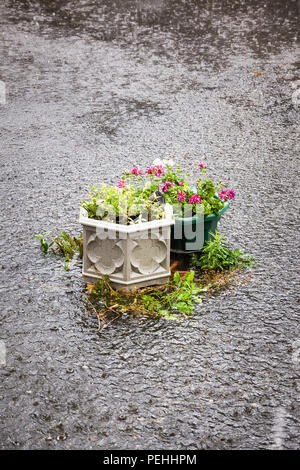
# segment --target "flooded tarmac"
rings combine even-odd
[[[299,449],[300,338],[299,333],[299,228],[297,222],[299,207],[299,167],[296,142],[299,135],[299,50],[297,39],[300,6],[298,1],[103,0],[51,1],[41,0],[4,0],[0,5],[0,171],[1,187],[0,264],[1,280],[0,339],[0,449]],[[122,316],[97,335],[97,317],[87,314],[80,263],[65,272],[62,258],[43,256],[33,235],[50,230],[80,234],[78,207],[90,184],[102,181],[115,183],[124,168],[149,165],[154,159],[171,156],[193,172],[197,162],[206,162],[213,177],[224,180],[237,196],[219,225],[233,246],[254,254],[257,260],[252,282],[219,296],[205,299],[192,316],[179,325],[171,321]]]

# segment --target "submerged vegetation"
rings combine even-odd
[[[62,230],[59,235],[52,236],[50,237],[51,232],[46,232],[33,236],[32,239],[36,238],[40,240],[40,247],[43,253],[48,254],[50,247],[52,252],[61,256],[65,257],[64,269],[69,270],[68,266],[68,262],[72,259],[75,254],[78,254],[81,259],[83,255],[83,241],[82,234],[78,237],[74,237]]]
[[[180,315],[189,315],[193,312],[195,304],[202,301],[200,295],[205,289],[196,286],[194,279],[195,272],[191,271],[183,277],[176,271],[170,282],[164,285],[136,289],[132,291],[127,292],[120,290],[114,290],[111,285],[107,276],[99,280],[96,285],[87,285],[87,291],[93,304],[98,306],[100,314],[104,314],[106,310],[121,313],[143,314],[162,317],[168,319],[178,319]]]
[[[213,294],[229,288],[234,289],[236,285],[249,281],[250,274],[241,278],[241,270],[251,267],[254,262],[254,257],[237,250],[231,250],[224,236],[215,232],[199,254],[194,254],[184,259],[184,270],[174,270],[180,267],[180,261],[176,260],[171,266],[172,274],[170,281],[165,285],[140,288],[131,291],[115,290],[112,286],[107,276],[103,276],[97,283],[86,287],[87,294],[86,299],[88,307],[98,316],[99,330],[106,325],[106,317],[110,314],[114,314],[116,319],[119,315],[126,314],[145,315],[177,321],[192,314],[196,304],[202,303],[202,297],[206,294]],[[77,254],[80,259],[83,254],[83,245],[82,236],[74,237],[63,231],[58,235],[50,237],[50,231],[32,237],[40,240],[41,249],[46,255],[51,247],[52,252],[65,258],[64,268],[69,271],[69,261]]]
[[[47,238],[51,232],[45,232],[37,235],[33,235],[32,239],[36,238],[40,240],[40,247],[43,253],[46,254],[48,253],[49,249],[54,243],[54,240],[48,241]]]
[[[81,259],[83,255],[83,243],[82,234],[78,237],[74,237],[70,235],[64,231],[62,231],[59,236],[56,236],[53,241],[55,246],[54,251],[55,251],[65,257],[67,262],[71,258],[77,253],[78,253]]]

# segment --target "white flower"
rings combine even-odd
[[[144,186],[143,191],[148,190],[146,189],[150,188],[151,184],[151,182],[149,181],[147,181]]]
[[[161,165],[162,166],[164,165],[164,161],[160,159],[155,159],[152,164],[155,166]]]
[[[173,159],[168,159],[170,160],[163,160],[164,164],[170,167],[173,167],[175,163]]]
[[[167,167],[165,166],[173,167],[175,163],[173,159],[160,159],[156,158],[152,163],[154,166],[158,166]]]

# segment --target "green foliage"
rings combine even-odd
[[[186,176],[189,176],[189,172],[185,174],[181,167],[177,164],[173,166],[170,166],[167,162],[161,161],[162,165],[164,169],[164,173],[162,175],[161,180],[165,182],[165,181],[169,181],[174,183],[177,184],[181,182],[185,182]]]
[[[168,306],[184,314],[189,315],[193,312],[195,303],[201,303],[202,299],[199,295],[204,290],[199,287],[196,287],[194,280],[195,272],[191,270],[182,280],[180,277],[179,272],[175,272],[173,279],[173,282],[177,289],[166,297],[165,302]]]
[[[53,252],[61,256],[65,257],[65,260],[63,266],[66,271],[69,271],[69,262],[73,257],[75,253],[78,253],[81,259],[83,255],[83,239],[82,234],[78,237],[74,237],[68,234],[64,231],[62,231],[59,236],[52,237],[51,241],[48,241],[44,238],[52,232],[45,232],[45,233],[33,236],[32,238],[36,238],[40,239],[41,248],[44,254],[48,253],[50,246]]]
[[[70,260],[70,258],[68,254],[65,259],[65,262],[63,266],[66,271],[69,271],[69,267],[68,263]]]
[[[136,187],[132,184],[128,184],[125,188],[121,188],[105,184],[103,184],[98,187],[92,187],[89,193],[89,200],[83,200],[81,205],[87,212],[89,218],[127,225],[134,223],[145,222],[151,220],[160,219],[164,217],[164,208],[159,202],[155,193],[156,185],[150,184],[140,187]]]
[[[63,230],[58,237],[57,235],[52,242],[57,246],[53,250],[66,258],[66,261],[69,261],[73,257],[75,253],[79,253],[80,257],[82,257],[83,243],[82,239],[82,235],[77,238],[70,235]]]
[[[44,254],[47,254],[49,249],[54,243],[53,239],[51,242],[47,241],[45,237],[46,237],[52,232],[44,232],[43,234],[39,234],[32,237],[32,239],[36,238],[40,240],[40,247]]]
[[[121,181],[115,186],[104,184],[92,187],[89,193],[89,199],[82,201],[81,205],[87,212],[89,218],[124,224],[129,224],[143,222],[150,220],[159,219],[165,217],[161,205],[161,200],[155,198],[155,194],[163,195],[165,202],[177,206],[173,208],[177,216],[182,217],[181,210],[188,204],[191,208],[191,215],[200,214],[206,215],[219,214],[225,203],[224,197],[217,195],[224,183],[216,183],[207,178],[206,165],[200,168],[201,174],[197,181],[191,185],[189,181],[190,173],[184,170],[177,164],[174,167],[170,160],[165,160],[155,163],[144,172],[135,166],[132,170],[123,172]]]
[[[200,169],[202,176],[199,177],[195,184],[189,184],[189,178],[190,174],[182,170],[182,168],[178,165],[172,167],[166,163],[164,166],[164,171],[158,178],[154,178],[151,174],[145,177],[150,178],[152,182],[156,182],[157,186],[157,189],[163,188],[165,183],[167,182],[168,186],[163,189],[166,202],[177,205],[180,204],[183,208],[186,204],[190,204],[192,207],[192,215],[199,213],[203,214],[204,216],[214,214],[218,215],[225,204],[225,202],[217,196],[218,193],[223,185],[223,183],[214,183],[211,179],[207,179],[206,167]],[[190,199],[195,195],[199,196],[202,201],[200,202],[190,203]],[[184,216],[178,212],[178,207],[175,208],[175,215],[180,217]],[[184,197],[178,199],[179,193],[184,194]]]
[[[197,193],[202,199],[202,204],[204,208],[204,215],[216,214],[219,215],[220,211],[224,206],[225,202],[218,197],[216,197],[217,189],[213,182],[211,180],[207,180],[203,181],[200,178],[197,183]],[[218,189],[220,186],[218,184]]]
[[[254,257],[250,255],[243,253],[239,249],[231,250],[228,246],[228,242],[226,241],[224,236],[215,232],[212,237],[205,245],[202,250],[201,254],[196,254],[192,255],[191,263],[195,266],[204,270],[214,270],[218,271],[227,270],[233,268],[243,268],[250,267],[254,262]]]
[[[92,286],[90,293],[91,298],[94,302],[101,301],[107,311],[112,310],[122,313],[128,312],[158,316],[167,319],[177,319],[182,315],[189,315],[193,312],[195,304],[202,301],[200,294],[206,290],[197,287],[194,281],[194,277],[195,273],[191,271],[182,280],[178,272],[175,273],[173,280],[164,286],[143,288],[132,292],[115,291],[110,285],[109,278],[105,276],[97,282],[97,286]]]
[[[113,290],[107,275],[98,280],[96,285],[87,285],[88,295],[87,299],[98,316],[99,324],[107,313],[112,312],[119,314],[129,313],[143,315],[150,315],[167,319],[174,319],[178,321],[182,316],[186,317],[192,314],[196,304],[202,302],[202,295],[207,291],[218,291],[229,286],[233,274],[237,274],[239,268],[250,267],[254,262],[254,257],[243,253],[238,250],[229,250],[228,242],[224,240],[224,236],[215,232],[210,240],[204,247],[201,253],[191,257],[192,264],[202,270],[201,277],[196,280],[194,271],[176,272],[171,280],[166,285],[142,288],[127,292],[120,290]],[[63,231],[58,236],[52,237],[51,241],[46,239],[50,232],[46,232],[32,237],[40,240],[42,252],[47,253],[50,247],[56,253],[65,257],[64,269],[69,272],[69,262],[77,252],[82,258],[83,243],[82,236],[75,238]]]

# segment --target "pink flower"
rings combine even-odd
[[[232,190],[222,190],[218,195],[220,199],[224,200],[233,199],[235,196],[235,192]]]
[[[178,198],[177,198],[179,202],[181,202],[185,200],[186,200],[186,194],[181,191],[179,191],[178,194]]]
[[[164,170],[162,166],[161,165],[157,165],[156,167],[156,171],[155,175],[158,177],[162,176],[160,175],[164,173]]]
[[[152,166],[152,167],[147,168],[145,172],[145,174],[149,175],[150,174],[154,174],[156,171],[156,167]]]
[[[179,181],[178,184],[179,185],[184,185],[184,182],[183,181]]]
[[[135,168],[134,166],[130,172],[132,174],[133,174],[137,175],[142,174],[142,170],[138,169],[140,168],[136,166]]]
[[[205,168],[207,165],[204,163],[199,163],[198,166],[200,169]]]
[[[190,204],[201,203],[202,201],[201,197],[196,194],[192,194],[194,195],[190,198],[189,197],[189,202]]]
[[[167,192],[169,188],[170,185],[171,187],[174,186],[174,183],[167,181],[163,184],[163,185],[161,189],[162,189],[163,192]]]
[[[126,182],[127,181],[121,180],[117,183],[117,186],[120,188],[124,188],[124,187],[126,183]]]
[[[152,166],[146,169],[145,174],[149,175],[150,174],[155,174],[155,176],[160,177],[164,172],[164,170],[162,166],[160,165],[155,165],[157,166]]]

